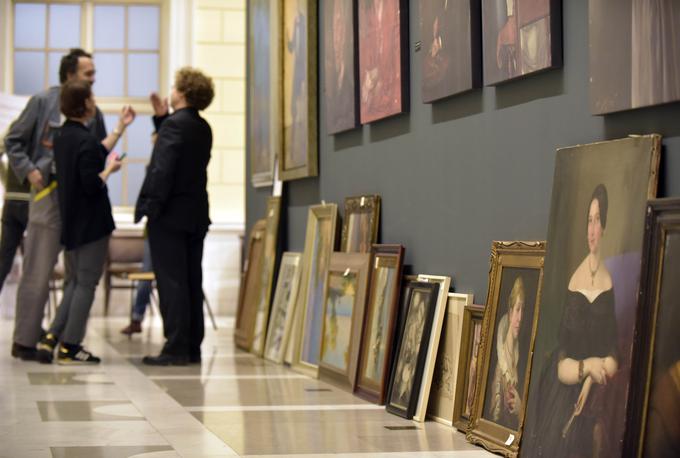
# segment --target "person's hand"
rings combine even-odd
[[[121,168],[122,162],[119,158],[117,153],[113,152],[108,155],[106,169],[108,173],[109,174],[113,173],[117,171]]]
[[[575,406],[574,415],[577,416],[581,413],[586,402],[588,398],[589,392],[591,388],[593,380],[591,377],[587,377],[583,385]]]
[[[42,173],[37,169],[33,169],[27,176],[27,178],[31,184],[37,191],[41,191],[44,187]]]
[[[161,99],[157,92],[153,92],[150,96],[150,100],[155,116],[160,117],[164,116],[168,114],[168,99],[166,98]]]
[[[119,124],[122,124],[123,127],[127,127],[134,121],[136,117],[136,113],[132,106],[128,105],[124,105],[121,110],[121,113],[119,119]]]
[[[606,385],[607,381],[607,372],[605,366],[605,359],[597,357],[592,357],[586,359],[584,363],[585,374],[590,376],[593,382],[600,384]]]

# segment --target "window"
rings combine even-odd
[[[128,153],[121,171],[111,176],[108,183],[110,199],[114,206],[134,206],[152,149],[151,136],[153,129],[151,108],[148,102],[148,95],[165,87],[164,41],[163,19],[168,2],[163,0],[89,0],[64,2],[57,0],[30,1],[14,0],[13,5],[13,93],[19,95],[31,95],[59,83],[58,70],[61,57],[71,48],[80,47],[92,52],[97,72],[94,92],[100,108],[104,113],[108,132],[117,126],[118,112],[123,104],[131,104],[137,112],[137,118],[120,139],[114,150]]]

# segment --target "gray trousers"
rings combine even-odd
[[[14,335],[14,342],[27,347],[35,347],[40,337],[42,330],[41,325],[49,292],[49,281],[62,247],[60,243],[61,227],[61,221],[58,204],[57,189],[40,199],[31,201],[29,205],[29,214],[26,238],[24,248],[22,275],[17,292]]]
[[[62,301],[57,310],[55,318],[50,327],[49,332],[57,336],[60,342],[71,344],[80,344],[85,336],[88,317],[94,298],[97,285],[102,274],[108,247],[109,235],[105,237],[72,250],[65,251],[65,258],[66,270],[71,274],[67,277]]]

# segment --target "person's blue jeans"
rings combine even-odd
[[[137,288],[135,302],[133,307],[132,316],[132,320],[137,321],[141,321],[143,320],[146,309],[150,302],[150,298],[152,290],[152,281],[139,281]],[[150,272],[153,270],[149,245],[147,237],[144,241],[144,246],[142,266],[142,272]]]

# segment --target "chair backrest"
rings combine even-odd
[[[108,254],[108,263],[141,263],[143,259],[144,249],[144,238],[143,234],[131,234],[133,233],[117,234],[114,232],[109,241]]]

